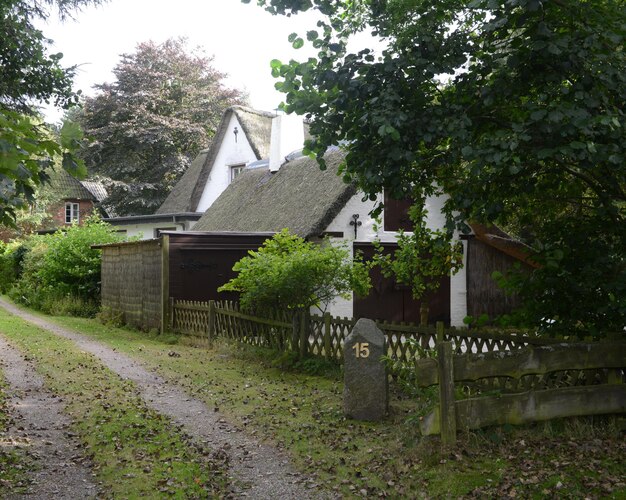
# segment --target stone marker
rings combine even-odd
[[[386,354],[386,339],[383,333],[372,320],[361,318],[356,324],[344,343],[343,351],[344,357],[344,412],[347,416],[360,420],[379,420],[385,417],[388,409],[388,383],[386,369],[380,357]]]

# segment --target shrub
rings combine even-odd
[[[367,266],[359,259],[351,260],[347,249],[334,246],[326,242],[321,245],[306,241],[285,229],[266,241],[258,251],[252,251],[234,265],[233,270],[239,274],[218,290],[240,292],[241,306],[246,309],[266,309],[279,308],[297,310],[306,310],[313,306],[321,308],[337,296],[350,297],[353,291],[360,295],[366,295],[371,287]]]
[[[8,243],[0,242],[0,293],[7,293],[17,280],[21,269],[21,262],[25,251],[21,242],[14,242]]]
[[[100,287],[100,251],[92,248],[92,245],[120,241],[120,237],[110,226],[94,216],[87,219],[84,226],[72,226],[65,231],[58,231],[52,235],[40,236],[32,236],[25,241],[24,246],[26,250],[21,265],[21,275],[10,292],[10,296],[17,301],[50,314],[82,316],[94,316],[98,310]]]
[[[92,249],[92,245],[120,241],[120,236],[112,230],[111,226],[95,216],[88,218],[83,226],[74,225],[64,232],[58,231],[52,235],[49,241],[49,248],[44,257],[43,263],[37,274],[43,285],[54,289],[59,292],[89,300],[99,298],[100,286],[100,265],[101,261],[100,250]]]

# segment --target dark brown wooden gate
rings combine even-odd
[[[353,306],[353,317],[358,318],[364,317],[372,319],[400,322],[420,322],[420,307],[422,302],[427,302],[429,309],[429,323],[443,321],[446,325],[450,325],[450,280],[449,276],[441,278],[438,290],[419,301],[412,298],[410,287],[397,284],[393,278],[385,278],[377,265],[370,272],[373,287],[369,295],[363,298],[354,297]],[[369,243],[360,243],[354,242],[354,250],[362,252],[366,260],[372,259],[375,251],[373,245]],[[397,245],[385,243],[383,247],[385,253],[392,253],[397,249]]]

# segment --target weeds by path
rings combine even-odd
[[[413,497],[567,497],[584,495],[589,498],[623,498],[626,494],[624,482],[626,444],[618,430],[604,419],[591,419],[578,430],[567,422],[518,428],[489,429],[467,435],[453,454],[440,456],[438,439],[422,439],[408,417],[415,416],[415,402],[399,397],[394,398],[391,404],[392,414],[385,422],[365,423],[346,420],[341,413],[341,377],[316,377],[281,371],[273,367],[268,352],[222,345],[212,350],[200,349],[176,343],[176,337],[152,336],[129,330],[106,327],[94,321],[74,318],[52,318],[59,324],[82,332],[138,359],[167,379],[179,384],[192,394],[237,422],[252,435],[274,442],[287,449],[304,472],[317,475],[319,483],[346,497],[373,496],[398,498]],[[585,452],[590,461],[584,462]]]
[[[138,396],[132,383],[122,380],[89,355],[77,349],[73,343],[50,334],[2,311],[0,315],[0,331],[30,357],[45,378],[47,386],[64,400],[69,415],[74,422],[73,431],[78,434],[94,464],[102,490],[112,497],[136,498],[161,494],[182,498],[218,496],[225,491],[224,464],[210,456],[208,451],[193,444],[173,426],[169,420],[148,408]]]

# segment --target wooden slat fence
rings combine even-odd
[[[291,313],[275,311],[254,315],[243,313],[236,302],[206,302],[178,301],[172,305],[170,328],[174,331],[210,340],[217,335],[254,345],[282,350],[291,349],[342,362],[343,343],[355,324],[355,319],[334,317],[327,313],[323,315],[310,315],[308,321],[294,320]],[[543,338],[521,335],[508,335],[482,332],[478,335],[467,330],[451,328],[445,330],[441,323],[437,327],[411,324],[379,322],[377,324],[387,337],[388,355],[391,359],[411,363],[433,351],[438,341],[450,341],[455,354],[512,351],[531,345],[538,346],[559,343],[562,339]],[[567,370],[540,375],[530,374],[519,379],[507,377],[494,377],[467,384],[471,390],[489,390],[514,391],[521,387],[541,387],[545,388],[591,384],[606,379],[606,372],[601,370]],[[308,332],[299,332],[300,327],[308,324]],[[298,345],[301,338],[308,339],[303,346]]]
[[[286,313],[271,311],[261,316],[255,316],[241,312],[237,302],[226,302],[216,303],[215,310],[215,333],[224,337],[257,346],[283,350],[291,345],[291,339],[293,328],[292,320]]]
[[[443,342],[437,345],[437,359],[424,359],[416,362],[416,381],[423,387],[439,384],[439,406],[422,420],[421,427],[423,435],[441,434],[444,445],[456,443],[456,429],[474,429],[491,425],[516,424],[573,416],[595,415],[626,412],[626,386],[623,382],[626,365],[626,346],[625,342],[563,343],[554,345],[532,346],[523,349],[479,354],[454,355],[452,342]],[[542,375],[558,372],[579,372],[588,370],[606,373],[605,378],[583,386],[552,388],[540,388],[522,385],[519,392],[496,396],[455,400],[455,383],[475,382],[487,378],[502,377],[521,379],[530,375]]]

